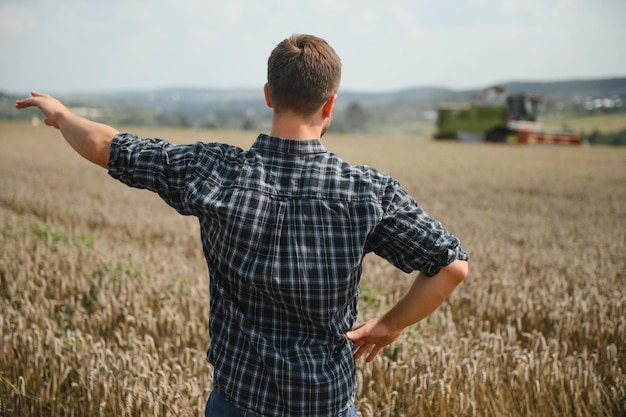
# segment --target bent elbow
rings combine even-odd
[[[469,266],[468,261],[458,259],[454,261],[447,267],[449,270],[451,278],[455,281],[457,285],[461,283],[467,276],[469,272]]]

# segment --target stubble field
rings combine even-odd
[[[625,416],[626,408],[626,149],[573,147],[468,145],[414,140],[353,137],[328,134],[325,145],[351,162],[370,164],[397,177],[423,207],[461,239],[471,258],[469,277],[439,310],[407,332],[369,364],[359,361],[357,406],[360,416]],[[208,342],[208,280],[195,219],[179,216],[151,193],[128,188],[74,154],[55,129],[3,123],[0,132],[0,416],[200,416],[211,387],[210,369],[204,358]],[[366,257],[361,289],[360,321],[386,310],[410,284],[412,277],[397,271],[377,257]],[[176,143],[217,140],[248,147],[256,135],[249,133],[136,129],[140,135],[167,137]]]

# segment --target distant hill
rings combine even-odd
[[[57,96],[68,105],[85,110],[96,108],[101,110],[85,114],[100,114],[102,121],[118,124],[193,126],[219,128],[232,128],[255,129],[268,125],[271,114],[264,103],[262,88],[246,89],[186,88],[166,88],[149,91],[122,91],[106,93],[90,93],[68,94]],[[469,101],[489,84],[480,89],[457,90],[444,87],[425,86],[386,92],[361,92],[340,89],[333,129],[340,131],[357,131],[379,133],[392,131],[411,135],[424,133],[422,128],[414,126],[416,122],[427,122],[432,124],[436,110],[442,102],[462,102]],[[614,107],[611,111],[626,111],[622,105],[626,100],[626,77],[602,79],[557,81],[512,81],[499,84],[511,93],[530,92],[543,95],[546,103],[545,110],[551,113],[558,112],[597,111],[598,99],[601,106],[608,101],[619,104],[619,108]],[[0,118],[7,119],[31,117],[28,113],[17,113],[13,107],[14,97],[0,92]]]
[[[515,92],[536,92],[546,94],[555,99],[564,99],[576,96],[585,97],[583,96],[596,97],[619,96],[623,99],[626,95],[626,78],[608,78],[610,79],[587,80],[578,80],[554,82],[511,82],[504,84],[508,91]]]
[[[265,109],[265,104],[262,94],[262,89],[236,89],[194,88],[187,87],[183,88],[167,88],[149,91],[125,91],[106,93],[90,93],[68,94],[63,97],[73,101],[97,104],[122,104],[142,107],[167,109],[192,114],[202,111],[229,108]],[[594,97],[619,96],[626,99],[626,77],[605,79],[560,81],[513,81],[500,84],[510,92],[530,92],[543,94],[552,99],[559,100],[587,96]],[[365,105],[414,101],[437,102],[455,100],[468,100],[482,89],[457,90],[443,87],[417,87],[388,92],[360,92],[340,89],[339,100],[344,103],[358,102]]]

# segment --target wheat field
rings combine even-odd
[[[472,145],[411,139],[391,139],[328,134],[325,145],[353,163],[370,164],[397,177],[427,211],[460,237],[471,258],[469,277],[435,313],[409,329],[370,364],[359,360],[357,407],[360,416],[626,416],[626,148]],[[208,345],[208,280],[195,219],[180,216],[149,192],[127,188],[109,177],[105,171],[77,157],[54,128],[2,122],[0,132],[0,416],[200,416],[213,382],[204,354]],[[406,290],[412,279],[374,256],[366,256],[361,288],[360,322],[384,311]],[[134,129],[139,135],[165,137],[176,143],[217,140],[249,147],[255,133]]]

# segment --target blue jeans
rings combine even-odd
[[[205,411],[205,417],[257,417],[259,416],[238,408],[222,397],[217,390],[213,390],[206,404]],[[345,416],[346,417],[358,417],[355,406],[353,405]]]

